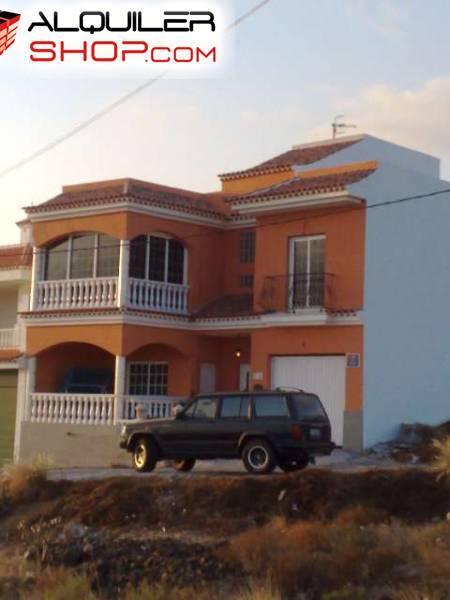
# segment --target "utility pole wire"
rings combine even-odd
[[[0,172],[0,179],[10,174],[40,157],[44,155],[98,121],[145,90],[149,88],[165,77],[171,71],[168,69],[145,82],[106,107],[64,134],[39,149],[33,153],[13,164]],[[272,0],[263,0],[238,18],[227,27],[226,32],[230,31],[252,16]]]

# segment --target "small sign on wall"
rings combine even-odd
[[[262,381],[263,379],[263,373],[261,372],[254,372],[253,375],[253,380],[256,381]]]
[[[361,364],[361,359],[360,354],[354,353],[347,355],[347,368],[360,368]]]

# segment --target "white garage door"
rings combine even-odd
[[[292,387],[299,388],[305,391],[316,393],[320,398],[329,416],[332,428],[332,439],[338,446],[343,444],[343,425],[345,405],[345,370],[346,366],[345,357],[337,356],[306,357],[293,356],[291,357],[273,357],[272,362],[272,387]]]

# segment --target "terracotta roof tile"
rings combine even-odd
[[[12,350],[9,349],[5,350],[0,350],[0,363],[3,362],[14,362],[23,355],[20,351],[11,349]]]
[[[192,191],[133,180],[125,180],[118,183],[112,182],[108,187],[101,184],[96,188],[94,183],[90,186],[75,186],[64,188],[62,193],[42,204],[26,208],[27,213],[31,214],[61,209],[80,208],[88,206],[96,206],[119,203],[128,200],[145,205],[150,205],[219,218],[224,218],[226,211],[225,206],[222,212],[216,202],[210,200],[208,195]]]
[[[312,176],[306,173],[279,184],[262,189],[246,194],[228,198],[226,201],[235,204],[246,204],[267,199],[317,194],[321,194],[344,191],[348,185],[354,184],[366,178],[375,172],[376,167],[369,168],[357,169],[352,168],[347,171],[343,170],[339,172],[330,172],[322,175]]]
[[[195,319],[203,319],[216,318],[246,316],[254,314],[253,305],[253,294],[239,294],[237,295],[226,295],[214,301],[202,309],[195,315]]]
[[[13,246],[8,246],[0,247],[0,269],[11,269],[23,267],[30,267],[32,263],[32,250],[31,246],[25,245],[15,245]]]
[[[247,170],[233,172],[220,175],[219,176],[222,181],[241,178],[268,172],[288,170],[297,165],[308,165],[323,159],[357,143],[360,139],[354,139],[350,140],[346,140],[316,144],[307,145],[290,150]]]

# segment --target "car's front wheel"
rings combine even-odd
[[[279,461],[279,467],[285,472],[292,472],[301,470],[305,469],[308,465],[310,461],[310,456],[305,452],[303,452],[294,457],[284,458]]]
[[[196,461],[194,458],[187,458],[185,459],[180,459],[172,461],[172,464],[173,468],[180,472],[188,472],[192,470],[194,468]]]
[[[140,438],[135,443],[133,451],[133,465],[136,471],[141,472],[150,472],[154,470],[158,460],[158,449],[152,440],[148,438]]]
[[[271,473],[275,468],[277,463],[275,455],[271,446],[265,439],[255,439],[248,442],[243,448],[242,457],[245,468],[251,473],[260,475]]]

